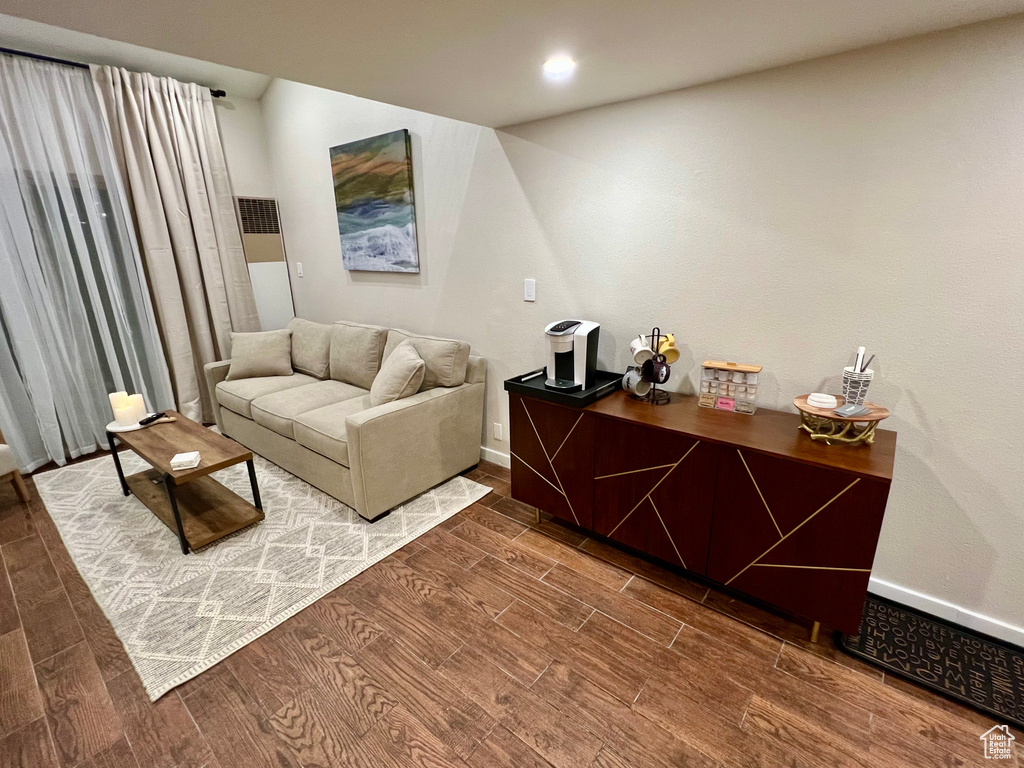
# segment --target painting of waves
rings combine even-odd
[[[411,157],[411,144],[409,132],[404,129],[331,148],[331,158],[337,216],[344,268],[348,270],[402,272],[419,272]]]

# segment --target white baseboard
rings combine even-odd
[[[510,468],[511,464],[509,454],[502,453],[486,447],[481,446],[481,459],[485,460],[506,468]]]
[[[873,577],[869,580],[869,590],[873,593],[947,621],[1002,640],[1024,648],[1024,629],[928,595]]]

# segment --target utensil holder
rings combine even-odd
[[[868,388],[873,378],[873,370],[869,369],[862,372],[856,372],[853,366],[844,367],[842,391],[844,397],[845,403],[853,403],[861,406],[865,400]]]

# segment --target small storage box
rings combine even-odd
[[[707,407],[747,414],[753,414],[756,410],[756,400],[759,376],[763,366],[721,361],[708,360],[703,363],[699,387],[699,406]]]

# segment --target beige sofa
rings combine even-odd
[[[227,380],[231,360],[206,365],[206,376],[217,423],[223,433],[350,506],[366,519],[373,521],[395,507],[479,462],[483,415],[485,360],[470,354],[467,343],[343,321],[328,326],[296,318],[290,325],[293,374]],[[400,342],[409,339],[426,365],[423,383],[416,394],[372,408],[368,391],[382,363]]]

